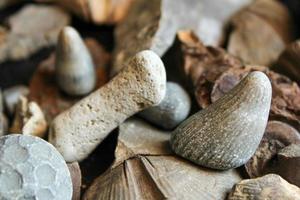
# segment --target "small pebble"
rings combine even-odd
[[[23,96],[27,96],[29,93],[29,88],[23,85],[18,85],[4,90],[3,93],[3,101],[5,109],[5,110],[9,116],[13,116],[13,115],[15,111],[16,106],[20,97]]]
[[[84,95],[90,93],[94,88],[96,84],[96,75],[92,58],[89,51],[85,45],[78,32],[74,28],[70,27],[65,27],[59,35],[56,52],[56,65],[55,63],[56,71],[56,78],[60,89],[67,93],[67,94],[76,96],[79,95]]]
[[[0,140],[0,193],[0,199],[14,200],[19,199],[56,200],[71,200],[72,196],[72,183],[69,170],[63,158],[53,146],[45,141],[37,137],[13,134],[1,137]]]
[[[190,111],[191,107],[191,100],[188,94],[179,84],[171,82],[167,82],[166,89],[166,94],[162,102],[158,105],[147,109],[138,114],[141,116],[141,117],[158,126],[165,129],[169,130],[173,129],[187,117]]]

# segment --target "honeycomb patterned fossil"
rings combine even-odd
[[[47,142],[37,137],[15,134],[11,135],[0,137],[0,199],[11,200],[70,200],[72,197],[72,184],[70,174],[67,166],[63,158],[53,146]]]

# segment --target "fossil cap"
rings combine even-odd
[[[224,170],[241,166],[253,155],[261,140],[266,126],[270,107],[272,91],[270,81],[264,73],[260,72],[252,72],[246,77],[234,88],[228,93],[213,104],[205,109],[198,112],[186,120],[172,133],[171,142],[171,146],[175,153],[198,164],[206,167]]]
[[[67,166],[63,158],[52,145],[37,137],[13,134],[13,135],[4,136],[0,138],[0,172],[1,170],[0,179],[0,199],[58,199],[71,200],[72,194],[72,184],[70,174]]]
[[[73,28],[68,26],[63,29],[59,35],[57,47],[56,52],[56,69],[57,81],[60,88],[65,92],[70,95],[82,95],[86,94],[90,92],[94,89],[96,82],[96,78],[94,66],[91,56],[87,48],[81,38],[78,32]]]

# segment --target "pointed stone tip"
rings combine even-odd
[[[270,81],[266,74],[262,72],[258,71],[252,71],[254,72],[250,72],[247,76],[247,78],[249,81],[253,81],[258,84],[269,84],[270,86]]]
[[[84,45],[80,35],[77,30],[72,27],[68,26],[65,26],[61,31],[58,38],[58,47],[57,45],[58,50],[60,50],[64,52],[69,52],[72,48],[73,52],[75,48],[77,46],[79,46],[78,51],[80,48],[80,47]]]

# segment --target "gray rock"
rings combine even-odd
[[[17,12],[8,18],[8,29],[0,31],[0,36],[6,39],[0,40],[0,63],[10,60],[10,61],[14,61],[27,58],[37,52],[43,48],[52,46],[56,44],[58,35],[60,30],[65,26],[69,24],[70,20],[70,16],[62,9],[58,7],[54,6],[44,5],[36,5],[33,4],[25,6]]]
[[[74,28],[70,27],[65,27],[60,33],[58,38],[58,42],[56,50],[56,64],[55,68],[56,72],[56,77],[59,87],[65,92],[70,95],[84,95],[90,93],[94,89],[96,82],[96,76],[93,61],[89,51],[85,45],[78,32]]]
[[[267,123],[270,107],[272,94],[272,90],[270,82],[267,76],[261,72],[252,72],[235,87],[214,103],[205,109],[198,112],[186,120],[172,133],[171,140],[171,147],[175,153],[199,165],[211,168],[224,170],[238,167],[246,163],[255,152],[263,136]]]
[[[77,103],[72,107],[55,118],[50,128],[49,140],[60,152],[68,162],[79,161],[87,157],[104,139],[110,132],[128,118],[133,115],[149,107],[159,104],[165,96],[166,84],[166,75],[164,66],[160,58],[153,51],[145,50],[135,55],[124,69],[124,70],[105,85]]]
[[[3,101],[5,109],[8,115],[12,116],[14,114],[16,107],[16,106],[18,102],[20,97],[23,96],[27,96],[29,93],[29,88],[23,85],[16,85],[18,86],[14,86],[3,91]]]
[[[14,200],[17,199],[44,199],[48,200],[52,199],[59,200],[71,200],[72,196],[72,184],[70,174],[67,166],[63,158],[52,145],[37,137],[14,134],[12,135],[4,136],[0,138],[0,199]]]
[[[179,84],[171,82],[167,82],[166,89],[166,94],[162,102],[158,105],[147,109],[138,114],[143,118],[156,125],[165,129],[173,129],[187,117],[190,111],[191,107],[191,102],[190,98],[188,94]]]
[[[172,44],[175,38],[177,31],[183,29],[193,29],[196,33],[206,45],[219,45],[224,38],[223,37],[224,26],[232,15],[242,7],[249,4],[252,0],[225,0],[221,2],[218,0],[186,0],[182,1],[166,0],[138,0],[133,2],[129,12],[121,24],[120,22],[116,29],[115,34],[116,45],[114,53],[114,63],[112,67],[111,75],[114,75],[120,71],[123,63],[138,52],[145,49],[150,49],[162,57]]]

